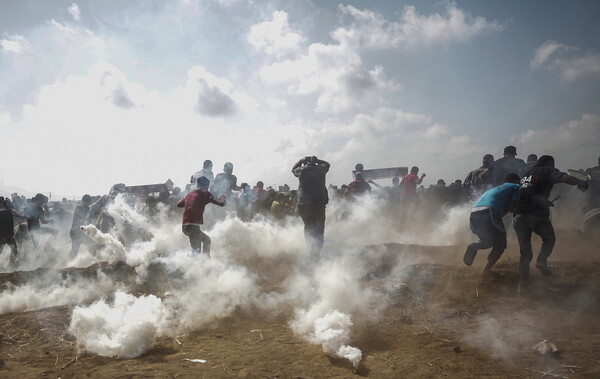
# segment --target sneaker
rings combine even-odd
[[[471,266],[474,260],[478,250],[475,244],[469,244],[463,257],[463,261],[467,266]]]
[[[529,283],[520,281],[518,285],[517,292],[517,293],[522,295],[528,293],[529,289]]]
[[[546,262],[538,260],[536,264],[536,268],[540,271],[543,276],[551,276],[552,274],[552,273],[548,266]]]

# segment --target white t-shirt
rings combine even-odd
[[[211,183],[214,181],[214,176],[212,170],[207,168],[205,168],[193,174],[191,179],[192,187],[196,188],[197,179],[203,176],[207,178]]]

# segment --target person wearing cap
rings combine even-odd
[[[511,210],[518,196],[519,185],[520,177],[513,173],[506,176],[503,184],[488,190],[482,195],[472,208],[470,216],[470,227],[473,233],[479,237],[479,242],[469,244],[463,257],[463,261],[467,266],[471,266],[478,251],[491,248],[492,249],[488,257],[488,261],[483,270],[481,275],[482,279],[498,277],[501,276],[492,270],[493,265],[497,262],[505,250],[507,245],[506,232],[502,218],[505,215]]]
[[[76,207],[73,214],[73,218],[70,231],[70,236],[72,241],[72,245],[69,254],[70,258],[77,255],[81,245],[84,244],[89,247],[95,242],[81,230],[81,226],[85,224],[90,210],[90,205],[92,200],[91,195],[85,194],[82,198],[80,203]]]
[[[463,185],[465,189],[471,193],[476,192],[480,193],[489,188],[491,184],[492,180],[492,168],[494,164],[494,157],[490,154],[485,154],[482,159],[482,166],[470,172],[465,179]]]
[[[492,169],[492,180],[491,182],[492,186],[497,186],[502,184],[504,179],[508,173],[513,173],[518,174],[525,164],[523,160],[516,158],[517,152],[516,147],[512,146],[506,146],[504,149],[504,156],[494,162]]]
[[[526,172],[536,165],[538,158],[536,154],[529,154],[527,158],[527,163],[521,169],[518,173],[520,177],[523,177]]]
[[[516,232],[520,248],[519,277],[518,293],[526,292],[529,285],[529,268],[533,255],[531,241],[532,232],[536,234],[542,238],[542,246],[536,262],[536,267],[545,277],[552,274],[548,266],[547,261],[553,250],[555,243],[555,235],[552,223],[550,219],[550,212],[549,208],[554,206],[549,197],[554,184],[563,183],[577,186],[582,192],[588,189],[588,183],[555,168],[555,162],[553,157],[549,155],[543,155],[538,160],[535,166],[525,173],[520,183],[521,185],[516,203],[513,211],[514,215],[513,225]]]
[[[205,177],[198,177],[196,185],[197,188],[188,193],[176,206],[180,208],[184,208],[182,223],[182,231],[189,239],[192,250],[196,253],[203,252],[210,257],[211,238],[199,229],[204,222],[203,217],[206,205],[210,203],[218,205],[222,207],[225,206],[225,198],[224,196],[217,200],[209,191],[210,180]]]
[[[329,163],[314,156],[306,156],[295,163],[292,169],[293,175],[297,177],[299,181],[298,198],[298,212],[304,224],[304,234],[312,258],[317,259],[324,244],[325,214],[326,206],[329,200],[326,184],[326,175],[330,167]]]

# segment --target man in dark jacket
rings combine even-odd
[[[319,159],[315,156],[308,156],[299,160],[292,168],[292,173],[299,179],[298,202],[298,212],[304,223],[304,231],[306,240],[312,257],[316,258],[319,254],[324,243],[325,213],[325,209],[329,199],[325,182],[326,175],[330,167],[329,163]]]
[[[526,172],[521,180],[518,198],[513,211],[515,216],[513,222],[519,243],[520,249],[519,278],[519,292],[526,292],[529,281],[529,266],[533,256],[531,241],[532,232],[536,234],[542,238],[542,246],[536,262],[536,267],[545,277],[552,274],[547,264],[547,259],[551,255],[555,242],[555,233],[551,222],[549,209],[554,204],[548,199],[554,184],[563,183],[571,185],[577,185],[580,190],[585,191],[588,187],[588,183],[574,177],[555,168],[554,157],[545,154],[539,158],[536,165]]]
[[[512,146],[506,146],[504,149],[504,156],[501,158],[495,161],[492,170],[493,175],[492,180],[492,186],[497,186],[502,184],[505,177],[510,173],[514,173],[518,174],[519,172],[525,164],[523,160],[516,158],[517,152],[516,147]]]
[[[89,247],[95,242],[81,230],[81,226],[86,224],[92,199],[90,195],[87,194],[82,197],[81,202],[75,209],[74,211],[72,223],[70,231],[70,236],[72,241],[72,245],[69,256],[73,257],[77,255],[81,245],[84,244]]]

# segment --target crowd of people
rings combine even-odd
[[[491,269],[506,248],[506,231],[502,217],[511,211],[515,216],[513,223],[518,239],[521,254],[519,291],[526,291],[529,275],[529,265],[533,256],[531,244],[532,233],[539,235],[544,243],[535,265],[543,275],[552,275],[547,262],[556,241],[549,210],[553,205],[549,197],[554,184],[563,183],[576,186],[583,191],[591,187],[587,197],[587,209],[599,208],[600,158],[596,166],[581,172],[579,176],[559,171],[554,166],[554,159],[550,156],[529,155],[526,162],[516,157],[517,153],[515,146],[506,146],[503,157],[496,160],[491,154],[484,154],[481,167],[469,172],[464,180],[457,179],[449,185],[441,178],[427,188],[422,184],[427,174],[419,174],[419,167],[412,167],[405,175],[392,177],[390,187],[366,178],[367,171],[360,162],[352,172],[353,180],[339,187],[326,184],[326,176],[330,167],[329,163],[314,156],[301,158],[290,170],[298,180],[298,190],[291,190],[287,184],[277,190],[259,181],[252,187],[246,182],[239,184],[231,162],[224,163],[223,172],[213,175],[213,161],[205,160],[202,169],[194,173],[183,191],[178,188],[162,189],[157,193],[132,190],[123,184],[115,184],[105,196],[84,195],[79,202],[65,200],[50,202],[47,196],[40,193],[29,199],[14,193],[10,198],[0,196],[0,254],[6,245],[10,250],[10,267],[16,267],[20,247],[29,242],[35,248],[52,249],[52,242],[61,233],[68,234],[71,240],[70,256],[75,257],[83,244],[92,254],[101,247],[81,229],[83,225],[95,225],[100,232],[109,233],[116,222],[107,209],[120,194],[125,202],[141,214],[148,217],[158,217],[163,212],[175,218],[182,217],[182,232],[188,237],[193,251],[210,255],[211,238],[201,230],[207,212],[212,223],[233,214],[244,222],[259,218],[282,222],[289,218],[299,217],[303,223],[308,250],[313,258],[318,258],[324,243],[326,206],[331,198],[347,202],[350,206],[367,194],[378,198],[392,216],[401,223],[416,213],[425,214],[434,222],[447,208],[475,201],[470,217],[470,225],[473,232],[481,240],[468,246],[463,261],[470,266],[479,250],[492,249],[482,274],[485,278],[499,275]],[[133,233],[134,237],[118,236],[124,244],[143,238],[144,233]],[[207,208],[210,203],[217,206]]]

